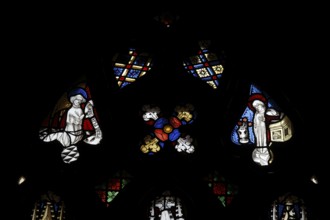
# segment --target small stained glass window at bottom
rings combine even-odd
[[[292,193],[288,193],[284,195],[279,197],[273,202],[271,212],[271,220],[307,220],[307,215],[306,208],[304,204],[304,201],[296,196],[291,194]]]
[[[149,219],[152,220],[160,219],[161,220],[173,220],[171,219],[184,220],[185,218],[183,213],[183,209],[182,204],[180,198],[177,197],[172,195],[170,191],[164,191],[161,196],[157,197],[151,202],[151,206],[149,212]]]

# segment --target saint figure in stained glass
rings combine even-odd
[[[291,122],[288,118],[277,105],[274,100],[270,98],[267,94],[252,84],[250,88],[250,97],[249,95],[247,106],[242,116],[235,126],[232,132],[231,137],[232,142],[238,145],[254,145],[255,148],[252,153],[252,157],[255,162],[263,166],[269,165],[273,159],[273,154],[270,148],[273,142],[283,142],[289,140],[292,136],[292,127]]]
[[[102,138],[102,132],[99,125],[97,116],[95,113],[94,103],[91,98],[89,89],[85,84],[81,84],[63,95],[50,115],[46,119],[42,125],[39,135],[40,139],[46,142],[50,142],[56,140],[62,144],[63,148],[61,155],[64,162],[66,163],[70,163],[77,160],[79,156],[79,153],[76,145],[81,141],[83,141],[88,144],[95,145],[99,144]]]

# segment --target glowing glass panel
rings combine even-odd
[[[143,76],[151,69],[152,63],[152,59],[148,54],[144,53],[142,53],[138,54],[135,50],[136,49],[130,49],[127,55],[121,54],[116,54],[113,58],[113,71],[118,84],[119,88],[123,88],[128,85],[134,82],[139,78]]]
[[[149,219],[151,220],[160,219],[165,220],[178,219],[183,220],[185,219],[183,207],[181,201],[181,199],[177,197],[172,195],[170,191],[166,191],[160,196],[155,198],[151,203],[150,209],[149,212]]]
[[[76,161],[79,157],[79,153],[77,145],[82,141],[91,145],[98,145],[101,141],[103,137],[101,129],[99,125],[99,121],[93,99],[92,101],[90,90],[86,83],[80,83],[62,95],[62,96],[58,101],[53,110],[42,124],[39,134],[40,139],[46,142],[58,141],[63,147],[61,155],[62,158],[65,163],[70,163]]]
[[[64,220],[65,218],[65,207],[64,203],[59,196],[54,193],[50,191],[48,191],[48,192],[42,195],[41,196],[39,200],[35,202],[34,207],[32,211],[32,220],[53,220],[51,219]]]
[[[247,105],[241,117],[235,126],[231,134],[231,139],[234,144],[244,146],[251,145],[256,146],[252,154],[252,160],[262,166],[266,166],[273,162],[273,154],[270,148],[272,142],[283,142],[289,140],[292,136],[292,125],[290,120],[281,110],[277,105],[274,100],[270,98],[267,94],[252,84],[250,87],[250,92]]]
[[[288,193],[282,196],[281,196],[274,201],[272,205],[271,212],[271,216],[272,220],[281,220],[285,219],[296,220],[307,220],[307,213],[305,205],[303,200],[294,195],[290,194],[292,193]]]
[[[226,207],[231,204],[231,203],[233,199],[238,193],[238,188],[236,185],[229,183],[229,181],[225,178],[223,176],[219,175],[217,171],[208,174],[204,179],[205,182],[207,182],[208,187],[211,188],[212,193],[216,196],[224,207]]]
[[[160,108],[157,106],[148,105],[144,105],[142,109],[143,114],[142,117],[145,122],[151,129],[149,134],[145,136],[144,141],[140,146],[140,150],[145,154],[152,155],[162,150],[167,142],[178,152],[184,152],[190,154],[195,151],[195,147],[193,143],[193,138],[188,134],[181,132],[182,127],[189,128],[189,125],[193,123],[196,117],[196,112],[194,111],[194,107],[190,104],[184,104],[176,106],[173,113],[168,117],[160,116]]]
[[[119,171],[112,177],[107,179],[95,187],[96,192],[99,197],[104,204],[108,207],[110,204],[114,199],[124,188],[127,184],[131,181],[132,177],[128,172],[124,171]]]
[[[189,57],[188,59],[184,60],[183,65],[186,70],[195,77],[199,78],[204,81],[208,84],[214,89],[217,89],[219,85],[219,80],[221,77],[224,70],[223,64],[223,60],[218,58],[216,54],[209,52],[209,51],[206,46],[201,43],[200,44],[200,49],[197,53],[197,55]]]

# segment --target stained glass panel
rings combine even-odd
[[[62,158],[65,163],[70,163],[76,161],[79,157],[78,144],[82,141],[91,145],[98,145],[101,141],[103,137],[101,129],[99,125],[99,119],[95,107],[94,102],[91,96],[90,90],[86,83],[80,83],[69,90],[68,92],[64,93],[48,116],[42,124],[39,134],[40,139],[46,142],[58,141],[63,147],[61,155]]]
[[[292,125],[290,119],[281,110],[274,100],[270,98],[267,94],[252,84],[250,87],[250,92],[247,105],[241,117],[235,126],[231,134],[231,139],[233,143],[244,146],[251,145],[255,146],[252,155],[253,161],[262,166],[266,166],[273,162],[273,154],[270,148],[272,142],[283,142],[289,140],[292,136]]]
[[[186,70],[195,77],[199,78],[204,81],[208,84],[214,89],[217,89],[219,85],[219,80],[221,77],[224,70],[223,60],[223,56],[219,58],[218,57],[215,53],[210,52],[207,46],[202,42],[200,42],[200,49],[201,50],[197,51],[197,55],[192,56],[187,59],[184,60],[183,65]]]
[[[231,203],[233,199],[238,193],[238,187],[235,185],[230,183],[227,179],[222,176],[216,171],[209,173],[205,178],[204,176],[204,181],[207,183],[208,187],[212,189],[212,193],[216,196],[224,207],[226,207],[231,204]]]
[[[151,203],[150,209],[149,212],[149,219],[152,220],[159,219],[166,220],[177,219],[184,220],[185,218],[184,214],[183,205],[180,198],[179,198],[175,196],[169,191],[165,191],[162,195],[155,198]]]
[[[64,203],[58,195],[51,191],[49,191],[46,193],[41,195],[40,200],[36,201],[34,207],[32,211],[32,220],[50,220],[54,219],[59,220],[64,220],[66,215],[65,214],[65,207]]]
[[[137,53],[135,49],[131,48],[130,50],[129,48],[128,54],[116,54],[113,58],[113,71],[118,84],[119,88],[123,88],[128,85],[134,82],[139,78],[143,76],[151,69],[152,63],[152,59],[150,55],[146,53]]]
[[[123,170],[115,173],[111,178],[107,178],[107,179],[96,186],[95,189],[97,194],[103,203],[108,207],[115,197],[119,194],[121,190],[123,190],[126,185],[132,180],[132,177],[127,171]]]
[[[184,127],[189,130],[189,125],[193,123],[196,117],[196,113],[192,104],[184,104],[182,105],[177,105],[174,110],[174,112],[166,117],[166,113],[162,114],[160,109],[158,106],[146,105],[143,106],[142,111],[143,112],[142,117],[148,127],[151,128],[149,134],[145,136],[143,144],[140,145],[140,149],[143,153],[147,154],[152,155],[160,151],[164,148],[166,144],[170,144],[170,146],[174,146],[174,149],[178,152],[182,152],[190,154],[194,152],[195,150],[193,139],[190,134],[182,132],[182,128]]]
[[[279,197],[273,202],[271,212],[271,219],[274,220],[292,219],[293,220],[307,220],[307,211],[303,200],[295,195],[291,194],[292,193],[288,193],[284,195]]]

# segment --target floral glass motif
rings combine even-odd
[[[209,173],[207,177],[205,177],[204,181],[206,181],[208,185],[212,190],[212,193],[216,196],[223,206],[224,207],[225,207],[229,206],[234,198],[238,193],[238,187],[235,185],[230,183],[227,179],[222,176],[216,171]]]
[[[193,144],[193,139],[190,135],[183,132],[181,130],[183,126],[185,127],[193,123],[196,117],[196,112],[195,114],[194,107],[190,104],[185,104],[176,106],[173,113],[170,117],[166,117],[162,115],[159,107],[150,105],[144,105],[142,110],[143,112],[143,118],[146,124],[152,127],[151,131],[144,139],[144,143],[140,147],[140,149],[143,153],[151,155],[160,151],[165,145],[165,143],[169,143],[172,146],[179,152],[193,153],[195,151],[195,147]]]
[[[123,170],[116,173],[113,177],[109,178],[105,181],[95,187],[96,192],[99,197],[104,204],[108,207],[113,200],[120,192],[132,179],[132,177],[127,171]]]
[[[59,196],[52,192],[53,191],[48,191],[48,192],[42,195],[41,196],[39,200],[35,202],[34,207],[32,211],[32,220],[64,220],[65,218],[65,207],[64,203]]]
[[[139,78],[143,76],[151,69],[152,63],[152,58],[146,53],[137,53],[135,49],[129,49],[129,51],[127,55],[117,53],[113,58],[113,69],[115,77],[118,83],[118,85],[120,89],[134,82]]]
[[[273,154],[270,148],[272,142],[284,142],[289,140],[292,136],[292,127],[290,119],[286,116],[271,98],[264,92],[263,92],[253,84],[250,87],[250,94],[247,106],[243,114],[235,126],[231,134],[231,138],[232,142],[238,145],[254,145],[255,148],[252,154],[253,161],[263,166],[266,166],[273,162]]]
[[[223,63],[223,59],[218,59],[218,56],[214,53],[209,52],[208,48],[207,48],[209,43],[201,42],[200,43],[200,49],[197,53],[197,55],[189,57],[188,59],[184,60],[183,65],[186,70],[195,77],[199,78],[204,81],[208,84],[214,89],[216,89],[219,85],[219,80],[221,77],[224,70]]]
[[[294,195],[290,193],[286,193],[285,195],[281,196],[274,201],[271,208],[271,220],[307,220],[307,211],[303,200],[295,195]]]
[[[76,161],[78,159],[79,155],[77,144],[82,141],[91,145],[98,145],[102,139],[103,135],[99,125],[99,122],[89,88],[85,83],[80,83],[67,92],[63,94],[55,106],[53,110],[43,122],[39,134],[40,139],[47,143],[56,140],[60,142],[63,147],[61,155],[64,162],[69,163]]]
[[[177,197],[172,195],[170,191],[166,191],[160,196],[155,198],[151,203],[152,203],[149,211],[149,219],[152,220],[160,219],[161,220],[170,220],[174,219],[179,220],[183,220],[185,219],[184,212],[182,204],[181,199]]]

